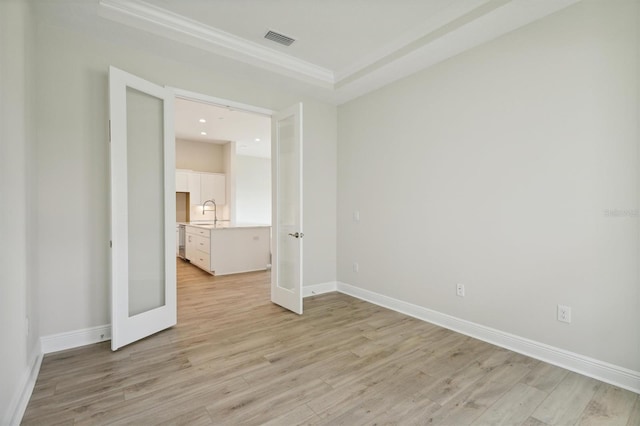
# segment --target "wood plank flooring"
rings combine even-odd
[[[23,425],[88,425],[111,424],[153,425],[230,425],[247,424],[290,425],[302,424],[329,425],[393,424],[472,425],[640,425],[639,395],[335,292],[306,299],[304,316],[297,316],[269,302],[269,274],[264,272],[214,277],[178,259],[178,325],[113,353],[107,342],[45,356],[34,392],[23,419]]]

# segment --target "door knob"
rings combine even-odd
[[[294,233],[290,233],[287,235],[297,238],[301,238],[305,235],[302,233],[296,232]]]

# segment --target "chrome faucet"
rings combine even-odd
[[[212,200],[207,200],[203,203],[202,207],[203,211],[203,216],[205,213],[205,207],[207,203],[212,203],[214,208],[213,210],[214,212],[214,227],[217,223],[217,207],[216,203],[214,199],[210,199]]]

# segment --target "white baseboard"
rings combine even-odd
[[[100,326],[83,329],[52,335],[45,336],[41,337],[41,351],[45,354],[78,347],[91,344],[97,343],[111,339],[111,325]]]
[[[640,394],[640,372],[628,369],[508,333],[445,314],[341,282],[327,282],[303,287],[303,298],[330,292],[337,291],[404,314],[481,340],[602,381]],[[64,350],[109,340],[111,336],[110,324],[96,327],[41,337],[41,350],[43,354]],[[34,381],[29,390],[27,385],[22,386],[22,395],[26,395],[23,411],[30,396],[42,359],[41,354],[35,361],[28,377]]]
[[[303,297],[308,297],[336,291],[337,287],[337,282],[334,281],[312,285],[304,286],[302,287]]]
[[[17,388],[18,391],[15,395],[9,408],[6,419],[0,421],[1,424],[5,424],[13,426],[18,426],[21,422],[30,399],[39,373],[43,357],[43,355],[39,347],[36,347],[31,357],[31,361],[27,370],[24,374]]]
[[[367,290],[344,283],[337,282],[337,291],[416,318],[478,339],[531,357],[628,390],[640,394],[640,372],[631,370],[548,345],[471,322]]]

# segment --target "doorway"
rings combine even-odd
[[[263,112],[247,111],[246,109],[186,98],[175,97],[176,170],[223,174],[225,178],[225,202],[217,202],[218,220],[235,224],[252,224],[271,225],[272,219],[271,198],[271,115]],[[199,222],[212,220],[210,211],[201,209],[202,199],[188,200],[186,194],[177,190],[177,222]]]
[[[233,226],[259,225],[272,225],[272,256],[275,252],[271,276],[271,298],[273,302],[297,313],[302,313],[302,216],[302,104],[295,105],[283,111],[275,112],[261,108],[190,92],[175,90],[176,96],[175,128],[176,138],[176,169],[190,169],[200,167],[203,172],[206,166],[196,165],[197,161],[187,154],[194,144],[211,147],[212,143],[222,147],[223,160],[218,162],[218,169],[208,171],[226,173],[227,202],[223,205],[222,220],[227,221]],[[191,204],[189,221],[207,220],[205,206]]]
[[[297,313],[302,314],[302,136],[302,103],[276,113],[263,109],[158,85],[114,67],[109,68],[109,93],[111,193],[111,311],[112,351],[176,324],[177,307],[176,303],[175,236],[176,190],[174,105],[177,98],[190,100],[272,116],[273,209],[271,291],[271,301]],[[188,176],[199,183],[193,186],[197,191],[216,191],[226,199],[220,179],[195,173]],[[143,245],[158,240],[143,233],[153,229],[160,240],[152,244],[152,250],[142,250]],[[143,305],[130,303],[138,293],[154,302]],[[148,209],[149,194],[155,195],[156,208]],[[153,162],[143,154],[155,151]],[[228,252],[219,249],[218,261]],[[200,213],[206,217],[205,202]],[[201,186],[201,180],[213,183]],[[216,215],[215,202],[211,201]],[[148,132],[150,127],[157,131]]]
[[[261,226],[270,227],[272,220],[271,159],[271,116],[265,112],[249,111],[245,108],[231,107],[227,101],[223,103],[177,96],[175,100],[175,164],[177,176],[196,174],[200,175],[204,186],[204,177],[214,176],[224,179],[223,193],[215,196],[204,196],[204,190],[193,192],[183,192],[185,188],[176,187],[176,223],[210,224],[215,220],[218,225],[224,227]],[[181,311],[191,309],[189,304],[181,303],[181,298],[188,298],[191,290],[187,285],[200,285],[205,282],[219,293],[230,282],[227,275],[210,276],[204,269],[214,269],[214,247],[210,249],[211,262],[199,262],[191,256],[188,262],[184,249],[177,264],[178,318],[188,318],[190,313]],[[271,265],[270,248],[270,235],[269,230],[263,228],[253,237],[262,239],[260,260],[255,267],[268,268],[266,273],[247,274],[245,279],[263,281],[260,276],[268,276]],[[219,247],[214,240],[232,234],[238,235],[242,232],[227,232],[211,229],[206,231],[208,241],[212,246]],[[252,241],[244,241],[241,255],[249,259]],[[261,295],[267,303],[270,297],[260,286],[256,286],[256,296]],[[203,207],[208,198],[214,199],[215,206],[211,203]],[[233,294],[233,287],[228,287],[229,294]],[[241,263],[237,258],[227,260]]]

